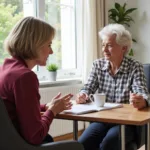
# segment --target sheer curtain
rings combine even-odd
[[[102,56],[101,49],[101,43],[98,35],[98,31],[104,26],[105,22],[105,13],[104,0],[82,0],[82,5],[81,3],[82,9],[82,14],[81,12],[82,20],[82,24],[81,22],[82,28],[82,41],[83,59],[83,73],[83,83],[85,83],[89,74],[92,64],[94,60],[101,57]]]

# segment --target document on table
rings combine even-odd
[[[91,103],[81,104],[74,104],[72,107],[72,109],[63,111],[63,113],[78,114],[83,114],[91,112],[106,110],[111,109],[123,107],[123,104],[115,103],[105,103],[103,107],[97,107],[92,101]]]

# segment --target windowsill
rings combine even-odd
[[[82,82],[81,78],[78,78],[74,79],[59,79],[56,81],[52,82],[47,80],[45,81],[39,81],[40,85],[40,88],[51,87],[61,86],[70,85],[78,84],[82,84]]]

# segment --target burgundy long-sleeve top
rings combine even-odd
[[[45,105],[40,105],[39,84],[36,74],[28,68],[26,64],[23,60],[15,58],[10,58],[12,59],[6,59],[4,63],[0,68],[0,96],[3,100],[9,115],[15,127],[22,136],[26,141],[32,144],[39,144],[41,143],[48,132],[50,124],[51,124],[54,117],[53,113],[49,110],[45,110]],[[42,111],[46,112],[41,116],[40,112]]]

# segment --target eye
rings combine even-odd
[[[51,44],[49,44],[48,47],[51,48]]]
[[[113,47],[111,46],[113,45],[108,45],[109,48]]]

